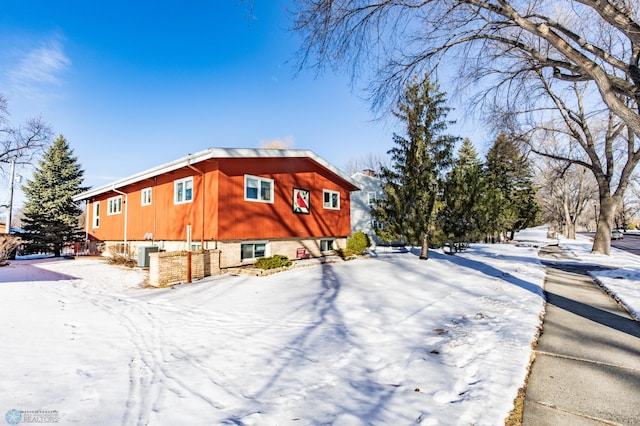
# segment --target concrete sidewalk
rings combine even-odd
[[[640,425],[640,325],[585,273],[596,268],[577,265],[563,265],[562,260],[569,260],[558,247],[547,247],[541,253],[548,268],[545,289],[547,301],[541,336],[535,349],[535,358],[527,386],[524,406],[523,425]]]

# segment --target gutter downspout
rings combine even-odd
[[[119,190],[115,188],[115,184],[112,188],[113,191],[119,194],[124,195],[125,199],[124,200],[125,205],[124,226],[124,249],[126,250],[126,254],[129,255],[128,250],[127,235],[128,213],[128,194]]]
[[[153,204],[154,212],[153,227],[152,246],[156,245],[155,241],[157,230],[157,202],[153,201],[156,196],[157,192],[157,176],[153,177],[152,199]]]
[[[195,171],[201,175],[201,194],[202,200],[201,223],[201,250],[205,250],[204,234],[205,228],[205,197],[206,199],[205,192],[205,173],[201,170],[197,168],[189,163],[187,167]]]
[[[85,251],[88,255],[89,249],[89,220],[90,220],[88,207],[89,205],[89,199],[85,199]]]

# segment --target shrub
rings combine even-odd
[[[13,253],[21,243],[21,239],[12,235],[6,234],[0,236],[0,266],[4,266],[8,263],[7,261]]]
[[[355,253],[351,250],[347,248],[343,249],[337,248],[339,249],[334,250],[334,254],[338,256],[344,260],[349,260],[355,258]]]
[[[136,266],[137,262],[133,259],[128,254],[115,252],[111,250],[108,257],[107,255],[107,263],[110,264],[124,266],[132,268]]]
[[[272,269],[291,266],[292,262],[286,256],[277,254],[270,257],[265,257],[257,259],[255,265],[257,268],[264,269]]]
[[[362,254],[371,246],[371,242],[369,238],[365,233],[361,231],[357,231],[351,237],[347,239],[347,251],[357,255]]]

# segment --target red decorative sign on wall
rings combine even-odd
[[[309,190],[302,189],[298,188],[293,188],[293,198],[292,202],[293,212],[303,214],[309,214],[310,209],[309,194]]]

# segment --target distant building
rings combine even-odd
[[[383,197],[382,185],[380,180],[372,170],[367,170],[354,174],[351,178],[360,189],[360,191],[351,193],[351,227],[353,232],[361,231],[367,234],[370,238],[373,244],[378,245],[383,243],[381,239],[376,235],[375,229],[380,225],[376,222],[371,213],[371,209],[375,204],[376,200]]]

